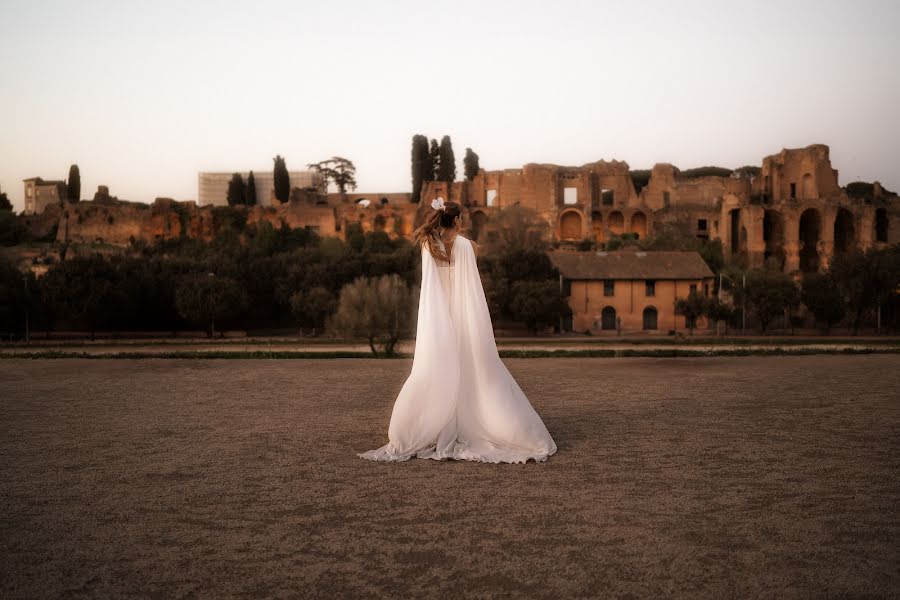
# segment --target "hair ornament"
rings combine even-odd
[[[436,210],[445,210],[446,206],[443,197],[436,197],[431,203],[432,208]]]

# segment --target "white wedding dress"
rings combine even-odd
[[[388,432],[389,444],[358,455],[362,458],[385,461],[403,461],[410,458],[455,459],[500,463],[544,461],[558,449],[544,424],[498,355],[491,321],[471,241],[459,234],[453,243],[450,264],[441,265],[423,245],[422,252],[422,274],[414,358],[411,371],[394,404]]]

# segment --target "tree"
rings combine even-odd
[[[275,195],[280,202],[287,202],[290,197],[290,178],[285,161],[280,155],[276,155],[274,162],[273,180]]]
[[[798,305],[800,300],[799,290],[791,277],[775,269],[767,268],[758,268],[747,271],[746,280],[746,287],[734,289],[736,299],[744,303],[748,310],[758,318],[763,334],[773,319],[785,311]]]
[[[713,297],[708,300],[706,308],[706,314],[713,322],[717,326],[719,322],[725,322],[725,333],[727,334],[728,323],[736,315],[737,311],[735,307],[728,303],[724,302],[717,297]]]
[[[436,139],[432,139],[430,142],[429,151],[430,165],[431,169],[426,172],[429,181],[438,181],[438,174],[440,166],[440,149]]]
[[[471,148],[466,148],[464,159],[464,172],[466,180],[471,181],[477,176],[480,170],[479,162],[479,158],[477,154],[473,152]]]
[[[430,180],[433,169],[433,165],[431,164],[427,137],[420,134],[415,134],[412,139],[411,160],[412,194],[412,201],[416,203],[420,202],[421,191],[424,181]]]
[[[24,331],[28,305],[28,282],[25,278],[31,278],[31,274],[25,275],[16,268],[15,264],[4,257],[0,257],[0,339],[5,335]]]
[[[308,164],[307,166],[323,175],[327,187],[329,181],[333,183],[341,194],[345,194],[347,189],[355,190],[357,186],[355,175],[356,171],[354,164],[348,159],[337,156],[331,158],[317,163]]]
[[[90,332],[93,339],[97,330],[102,326],[109,325],[115,315],[115,310],[120,304],[121,287],[119,283],[116,271],[112,264],[99,253],[88,256],[76,257],[57,264],[40,279],[41,290],[48,304],[56,316],[71,326],[85,326]]]
[[[831,261],[830,270],[845,301],[854,332],[858,332],[865,318],[877,310],[897,289],[900,284],[900,245],[882,249],[871,249],[864,253],[859,251],[836,255]]]
[[[322,286],[316,286],[305,292],[299,291],[294,293],[290,299],[292,314],[301,326],[311,328],[314,336],[323,330],[327,318],[334,312],[336,304],[335,298],[328,289]]]
[[[0,195],[0,211],[12,211],[13,207],[11,202],[5,192],[1,192]]]
[[[824,323],[826,332],[837,323],[843,319],[846,313],[844,301],[840,289],[831,273],[811,273],[805,275],[802,282],[801,297],[802,303],[806,306],[819,322]]]
[[[451,141],[449,136],[445,135],[441,140],[439,148],[439,160],[438,171],[436,180],[451,183],[456,180],[456,166],[454,154]]]
[[[14,246],[20,244],[28,238],[29,234],[28,230],[17,215],[10,210],[0,210],[0,246]]]
[[[571,310],[561,293],[558,281],[519,281],[512,285],[512,298],[510,304],[510,311],[513,318],[526,324],[529,330],[535,335],[542,326],[550,326],[558,324],[561,317],[571,314]]]
[[[234,173],[228,185],[227,194],[227,202],[229,206],[233,206],[244,203],[245,199],[245,186],[242,177],[239,173]]]
[[[246,184],[244,198],[244,203],[248,206],[254,206],[257,202],[257,194],[254,174],[250,170]]]
[[[67,183],[66,195],[68,200],[71,202],[78,202],[80,199],[81,189],[80,172],[77,164],[72,164],[70,167]]]
[[[186,320],[200,324],[209,323],[212,338],[216,336],[215,323],[217,319],[229,318],[245,310],[249,300],[246,293],[236,280],[228,277],[215,276],[211,273],[194,273],[183,278],[176,289],[175,302],[179,315]]]
[[[349,337],[361,337],[366,339],[374,355],[379,357],[379,348],[386,357],[394,355],[397,342],[411,331],[413,319],[414,297],[410,288],[397,274],[373,278],[359,277],[341,289],[337,310],[331,319],[330,326],[335,333]]]
[[[696,291],[691,291],[686,298],[677,298],[675,305],[675,314],[684,316],[691,335],[693,335],[693,331],[696,326],[696,319],[701,316],[707,314],[709,310],[708,303],[708,299],[700,294]]]

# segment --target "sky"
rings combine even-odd
[[[103,183],[118,198],[151,203],[157,196],[196,200],[198,171],[271,170],[275,154],[283,154],[290,170],[340,154],[356,163],[359,192],[410,192],[410,148],[412,135],[450,136],[460,166],[466,146],[475,150],[484,169],[516,168],[530,162],[578,165],[603,159],[625,160],[634,170],[665,161],[680,167],[760,165],[763,156],[814,143],[828,143],[842,186],[854,180],[879,181],[893,191],[900,189],[900,1],[602,1],[401,0],[324,2],[272,1],[0,0],[0,187],[21,211],[24,178],[66,179],[70,163],[79,164],[84,199]]]

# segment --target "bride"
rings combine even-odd
[[[558,449],[540,418],[498,355],[488,308],[477,268],[474,242],[460,235],[460,205],[438,198],[432,202],[433,210],[423,225],[414,232],[414,239],[422,250],[422,271],[415,350],[411,372],[395,401],[388,431],[389,443],[380,448],[359,454],[362,458],[385,461],[403,461],[410,458],[459,459],[497,463],[544,461]]]

